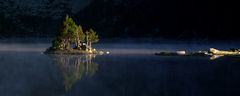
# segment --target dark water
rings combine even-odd
[[[38,47],[43,45],[41,45],[31,46],[32,50],[24,48],[20,48],[17,50],[2,46],[2,51],[0,51],[0,96],[235,96],[240,96],[240,58],[227,58],[223,57],[214,60],[210,60],[209,57],[170,57],[156,56],[151,53],[161,46],[152,48],[144,49],[143,46],[138,48],[122,48],[118,46],[121,49],[116,49],[112,46],[106,49],[110,50],[113,54],[105,55],[73,55],[69,56],[65,55],[46,55],[40,53],[45,49]]]

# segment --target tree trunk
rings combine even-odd
[[[92,44],[93,43],[89,42],[89,49],[92,50]]]
[[[69,38],[65,40],[65,44],[64,48],[67,49],[69,49],[70,43],[70,38]]]
[[[77,30],[77,37],[75,41],[75,46],[77,49],[81,49],[80,45],[81,47],[81,45],[79,33],[79,30]]]
[[[89,47],[89,43],[88,34],[86,37],[86,48],[88,51]]]
[[[81,42],[79,38],[75,40],[75,46],[77,49],[81,49]]]
[[[78,39],[75,39],[75,47],[78,48]]]

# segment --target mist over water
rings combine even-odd
[[[151,42],[147,41],[145,42],[142,40],[124,40],[120,42],[119,42],[115,40],[109,40],[106,42],[102,41],[102,42],[93,45],[97,50],[108,51],[109,51],[113,54],[153,54],[157,52],[164,51],[177,51],[181,50],[190,51],[197,51],[202,50],[206,51],[210,48],[215,48],[223,50],[229,50],[229,48],[240,48],[240,42],[236,41],[223,42],[221,41],[199,41],[195,42],[183,41],[165,41],[167,40]],[[19,42],[9,41],[3,41],[5,42],[0,41],[0,51],[4,51],[33,52],[43,52],[48,48],[51,46],[50,40],[46,41],[47,40],[40,41],[42,40],[22,40],[24,41],[19,40]]]
[[[80,96],[232,96],[235,94],[239,94],[240,66],[239,64],[240,60],[239,58],[221,58],[214,60],[210,60],[209,57],[190,57],[170,56],[166,57],[162,56],[155,56],[154,53],[161,51],[169,51],[184,50],[189,51],[204,50],[208,50],[208,48],[213,47],[220,49],[239,48],[238,42],[219,43],[217,42],[198,42],[194,43],[190,42],[174,42],[161,42],[157,43],[153,42],[120,42],[116,43],[110,42],[101,42],[93,46],[98,50],[110,51],[110,54],[100,55],[52,55],[42,54],[51,44],[47,42],[26,42],[9,43],[5,42],[0,43],[0,96]]]
[[[12,51],[15,52],[13,51],[22,52],[44,52],[46,49],[47,48],[51,45],[49,44],[0,44],[1,48],[0,46],[0,51]]]

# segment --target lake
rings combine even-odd
[[[100,55],[46,55],[41,53],[51,44],[42,44],[38,43],[32,44],[10,43],[12,44],[2,43],[0,46],[0,96],[227,96],[240,95],[240,58],[227,58],[223,57],[213,60],[208,57],[190,57],[170,56],[166,57],[162,56],[155,56],[154,52],[166,50],[186,50],[192,51],[199,50],[206,50],[210,47],[225,49],[231,47],[240,47],[235,43],[226,43],[222,45],[205,43],[203,44],[192,44],[186,43],[177,44],[173,43],[147,44],[143,43],[139,44],[115,44],[109,43],[104,45],[102,44],[95,45],[98,50],[110,51],[110,54]]]

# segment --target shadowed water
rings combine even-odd
[[[103,48],[103,45],[96,45],[97,48],[101,50],[106,50],[112,53],[108,55],[46,55],[41,53],[51,44],[5,44],[1,44],[0,51],[0,96],[228,96],[239,95],[240,83],[240,58],[225,58],[225,57],[214,60],[210,60],[209,57],[182,57],[174,56],[170,57],[158,56],[153,55],[154,52],[164,50],[180,50],[187,48],[190,50],[206,49],[210,46],[220,46],[218,45],[191,45],[190,47],[186,44],[158,44],[134,44],[120,45],[106,44]],[[222,46],[222,49],[226,48],[230,46],[237,47],[236,45]]]

